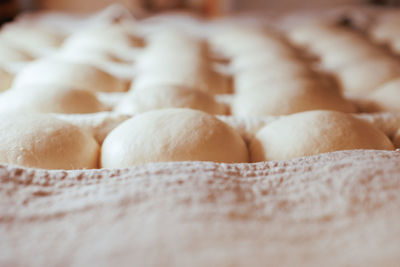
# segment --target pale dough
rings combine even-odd
[[[330,111],[310,111],[291,115],[278,119],[262,128],[251,141],[250,146],[251,161],[255,162],[269,160],[286,160],[297,157],[314,155],[316,154],[341,150],[364,149],[391,150],[395,149],[387,136],[381,131],[370,123],[356,118],[349,114]]]
[[[235,95],[232,106],[232,112],[234,116],[246,117],[251,116],[284,115],[303,111],[320,109],[341,111],[346,112],[355,112],[356,110],[353,104],[348,101],[341,96],[340,92],[334,88],[328,88],[313,80],[303,80],[289,81],[285,83],[275,85],[273,84],[266,84],[263,86],[257,87],[252,90],[242,92]]]
[[[32,86],[24,88],[14,88],[0,95],[0,112],[29,112],[52,113],[64,113],[68,114],[77,113],[93,113],[107,110],[104,106],[97,98],[93,92],[81,89],[77,89],[54,85],[44,85],[42,86]]]
[[[282,82],[286,83],[288,82],[293,83],[293,81],[301,80],[306,79],[318,79],[317,75],[308,68],[303,64],[296,62],[286,61],[288,62],[280,62],[279,64],[275,64],[265,65],[259,68],[251,69],[244,70],[238,73],[234,77],[234,89],[235,93],[246,92],[260,86],[268,87],[270,84]]]
[[[200,110],[213,114],[226,114],[226,107],[220,103],[216,102],[213,96],[201,91],[189,88],[178,86],[156,86],[141,90],[134,91],[130,93],[119,103],[115,109],[116,112],[131,114],[140,113],[156,109],[175,108],[188,108]]]
[[[187,109],[165,109],[144,113],[136,116],[123,123],[113,130],[106,138],[102,146],[101,163],[103,168],[121,168],[153,162],[178,161],[204,161],[227,162],[231,163],[240,162],[248,162],[248,151],[245,143],[240,135],[232,128],[212,115],[199,111]]]
[[[92,135],[65,121],[57,119],[50,115],[40,114],[0,114],[0,149],[0,163],[16,165],[33,168],[54,169],[88,169],[97,167],[99,152],[99,146]]]
[[[74,63],[62,60],[51,58],[44,58],[31,63],[22,69],[16,76],[13,83],[13,87],[28,87],[32,85],[60,85],[93,91],[94,92],[112,92],[127,91],[128,82],[119,79],[100,69],[88,64],[78,63]]]

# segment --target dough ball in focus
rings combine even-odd
[[[251,161],[254,162],[270,160],[286,160],[297,157],[305,156],[309,156],[321,153],[343,150],[362,149],[394,150],[393,145],[387,136],[372,124],[344,113],[328,111],[309,111],[288,116],[279,119],[267,125],[260,130],[252,140],[250,146]]]
[[[136,116],[123,123],[113,130],[106,138],[102,146],[101,161],[102,167],[107,168],[120,168],[152,162],[183,161],[209,161],[233,163],[238,162],[248,162],[248,151],[245,143],[240,135],[232,128],[212,115],[199,111],[187,109],[165,109],[144,113]]]
[[[97,98],[93,92],[85,90],[76,89],[60,86],[53,85],[55,86],[43,85],[45,86],[31,86],[27,88],[14,88],[0,95],[0,112],[29,112],[52,113],[65,113],[69,114],[76,113],[93,113],[103,111],[106,109],[103,105]]]
[[[32,85],[61,85],[70,87],[79,88],[95,92],[115,92],[126,91],[128,84],[121,80],[114,77],[108,73],[88,64],[75,63],[66,61],[49,58],[45,58],[31,63],[22,69],[16,76],[13,83],[13,87],[28,87]]]
[[[225,114],[227,110],[225,106],[215,101],[214,97],[204,92],[198,90],[177,86],[158,86],[140,90],[134,91],[125,97],[116,108],[115,111],[130,114],[140,113],[156,109],[175,108],[187,108],[200,110],[212,114]]]
[[[49,169],[88,169],[97,167],[99,152],[99,145],[91,134],[85,132],[78,127],[50,115],[40,114],[0,114],[0,149],[0,163],[16,165],[27,167]]]

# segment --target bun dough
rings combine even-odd
[[[0,149],[0,163],[18,165],[26,167],[49,169],[73,169],[96,168],[98,162],[99,146],[93,137],[76,126],[64,121],[55,118],[50,115],[40,114],[0,114]]]
[[[400,112],[400,79],[396,79],[384,84],[380,87],[370,93],[367,97],[367,106],[365,107],[365,111],[370,112],[389,111],[396,112]]]
[[[235,57],[231,60],[230,67],[231,71],[235,74],[239,74],[243,71],[247,71],[250,69],[263,68],[270,67],[275,65],[279,65],[284,62],[294,63],[298,60],[295,55],[291,53],[281,54],[272,53],[267,50],[257,50],[259,51],[254,51],[250,53]]]
[[[222,94],[229,91],[229,85],[227,81],[223,76],[213,72],[203,70],[195,71],[184,70],[185,67],[170,66],[170,68],[159,70],[150,71],[143,73],[139,73],[136,77],[135,81],[132,83],[131,90],[146,90],[146,88],[170,85],[197,89],[210,94]]]
[[[65,113],[69,114],[76,113],[93,113],[103,111],[106,109],[97,98],[93,92],[65,87],[44,85],[45,86],[32,86],[28,88],[14,88],[0,95],[0,112],[29,112],[52,113]]]
[[[233,163],[238,162],[248,162],[248,151],[246,145],[240,135],[228,125],[213,116],[203,112],[187,109],[165,109],[144,113],[136,116],[123,123],[113,130],[106,138],[102,147],[101,161],[102,167],[109,168],[120,168],[152,162],[183,161],[209,161]]]
[[[387,136],[377,128],[368,122],[355,118],[348,114],[338,112],[326,111],[309,111],[288,116],[279,119],[267,125],[260,130],[252,140],[250,146],[251,161],[255,162],[269,160],[286,160],[297,157],[314,155],[316,154],[341,150],[362,149],[369,149],[390,150],[394,149],[393,145]]]
[[[223,105],[216,102],[213,96],[201,91],[178,86],[159,86],[155,87],[151,87],[143,90],[134,91],[125,97],[118,105],[114,111],[130,114],[140,113],[156,109],[175,108],[187,108],[200,110],[212,114],[226,114],[226,107]]]
[[[31,63],[25,67],[17,74],[13,83],[13,87],[28,87],[34,85],[57,85],[82,89],[97,92],[115,92],[126,91],[127,87],[127,83],[114,77],[106,72],[88,64],[76,63],[50,58],[45,58]]]
[[[379,59],[377,58],[372,58],[366,60],[358,61],[342,67],[338,69],[338,78],[344,90],[346,95],[355,96],[363,94],[371,91],[377,88],[382,84],[400,76],[400,64],[397,62],[390,59],[384,58]]]
[[[281,38],[277,33],[260,28],[236,27],[238,28],[223,29],[210,39],[211,44],[216,52],[225,56],[233,57],[260,50],[267,50],[273,53],[281,54],[290,53],[292,50]]]
[[[246,70],[239,73],[234,76],[234,86],[235,92],[246,92],[253,89],[258,87],[261,85],[265,86],[275,82],[279,83],[281,82],[288,83],[288,81],[293,84],[293,81],[308,79],[318,79],[318,77],[303,64],[299,64],[298,62],[282,62],[281,64],[275,65],[265,66],[261,68],[251,69]]]
[[[315,81],[309,80],[299,80],[295,82],[289,83],[282,87],[275,87],[266,85],[250,91],[236,94],[233,101],[232,108],[232,112],[234,116],[256,116],[279,115],[285,115],[303,111],[320,109],[341,111],[346,112],[355,112],[356,110],[353,104],[343,98],[338,91],[333,88],[325,88]]]
[[[4,91],[10,88],[14,77],[12,74],[2,69],[0,69],[0,92]]]

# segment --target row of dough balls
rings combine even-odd
[[[152,35],[147,38],[147,45],[143,52],[137,60],[137,73],[135,77],[135,81],[132,86],[132,90],[140,90],[159,85],[177,85],[202,91],[211,94],[221,94],[230,92],[228,80],[213,69],[212,61],[209,56],[208,47],[205,41],[175,29],[165,29]]]
[[[395,148],[386,135],[373,125],[345,113],[330,111],[310,111],[283,117],[261,128],[248,145],[235,130],[212,115],[199,111],[187,109],[167,109],[148,112],[132,117],[112,130],[100,146],[91,134],[65,121],[43,114],[26,114],[0,115],[0,153],[0,163],[36,168],[57,169],[121,168],[154,162],[187,161],[207,161],[231,163],[242,163],[272,160],[282,160],[340,150],[357,149],[368,149],[391,150]]]
[[[359,99],[361,110],[365,112],[388,111],[400,111],[400,103],[394,104],[395,99],[400,96],[399,77],[400,79],[400,62],[381,48],[373,44],[359,34],[348,29],[337,26],[327,25],[303,25],[294,28],[289,31],[288,35],[292,42],[304,47],[312,53],[319,56],[321,66],[336,76],[341,85],[344,94],[349,97]]]
[[[136,57],[139,47],[143,46],[143,40],[135,35],[128,26],[122,23],[116,24],[112,24],[100,23],[87,26],[68,36],[66,36],[52,32],[41,26],[16,23],[11,23],[2,28],[0,32],[0,92],[8,89],[12,84],[14,73],[19,71],[24,65],[30,62],[44,57],[48,58],[51,57],[56,59],[78,63],[90,64],[104,71],[110,72],[115,75],[120,75],[124,77],[132,77],[132,63]],[[40,76],[46,76],[43,72]]]
[[[355,112],[356,110],[353,104],[343,98],[340,93],[329,80],[315,72],[291,45],[278,33],[262,28],[237,28],[226,30],[210,40],[215,52],[230,58],[229,68],[233,76],[235,96],[232,106],[232,114],[236,116],[252,116],[285,115],[303,111],[321,109],[349,112]]]
[[[31,61],[55,50],[62,44],[63,36],[40,27],[36,27],[28,25],[22,25],[11,23],[12,24],[7,24],[1,28],[0,35],[0,92],[10,88],[14,77],[14,73],[8,69],[10,64],[23,64]]]

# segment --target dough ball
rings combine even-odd
[[[16,76],[13,83],[13,87],[28,87],[34,85],[57,85],[69,87],[78,88],[95,92],[113,92],[126,91],[128,84],[125,82],[95,67],[88,64],[76,63],[50,58],[45,58],[31,63],[22,69]]]
[[[69,114],[76,113],[93,113],[103,111],[106,109],[103,105],[97,98],[94,93],[90,91],[65,87],[54,85],[55,86],[45,85],[43,86],[33,86],[26,88],[14,88],[0,95],[0,112],[25,112],[54,113],[65,113]]]
[[[251,52],[262,50],[267,50],[273,53],[283,54],[292,52],[292,48],[275,32],[260,28],[236,27],[237,28],[224,29],[212,36],[210,42],[215,52],[228,57],[233,57]]]
[[[365,111],[370,112],[390,111],[395,112],[400,112],[400,79],[395,79],[384,84],[380,87],[370,93],[366,98],[366,104],[364,108]]]
[[[355,112],[356,110],[353,104],[344,99],[336,89],[332,88],[325,88],[315,81],[305,80],[299,80],[293,83],[289,83],[284,87],[269,87],[266,84],[264,88],[260,87],[256,90],[236,94],[232,106],[232,113],[236,116],[256,116],[279,115],[285,115],[303,111],[320,109],[327,110],[333,110],[347,112]]]
[[[113,130],[106,138],[102,146],[101,161],[102,167],[109,168],[120,168],[152,162],[183,161],[210,161],[231,163],[248,161],[248,151],[246,145],[240,135],[228,125],[209,114],[199,111],[187,109],[165,109],[144,113],[136,116],[123,123]]]
[[[400,76],[400,64],[397,62],[387,58],[371,58],[346,65],[338,69],[337,75],[345,94],[351,96],[358,96],[362,94],[367,93],[375,89],[384,83]]]
[[[141,113],[152,110],[170,108],[187,108],[200,110],[212,114],[226,114],[226,107],[223,105],[215,101],[214,97],[204,92],[198,90],[177,86],[159,86],[155,87],[151,87],[143,90],[134,91],[122,100],[116,108],[115,111],[129,114]]]
[[[246,70],[242,71],[234,76],[234,88],[235,92],[246,92],[261,85],[265,86],[276,82],[277,83],[296,80],[311,79],[316,79],[318,78],[314,72],[313,72],[303,64],[299,64],[298,62],[292,62],[288,61],[275,65],[265,66],[261,68],[251,69]]]
[[[69,123],[55,118],[50,115],[40,114],[0,114],[0,149],[0,163],[16,165],[27,167],[49,169],[88,169],[97,167],[99,152],[99,146],[92,135]]]
[[[214,72],[203,70],[202,69],[190,71],[183,68],[178,68],[175,66],[170,66],[170,68],[161,69],[153,71],[141,73],[138,73],[131,87],[131,90],[146,90],[147,88],[161,86],[170,85],[191,88],[195,88],[201,91],[211,94],[221,94],[229,92],[230,88],[223,76]]]
[[[0,69],[0,92],[4,91],[10,88],[14,77],[12,74],[2,69]]]
[[[329,111],[310,111],[292,115],[278,119],[262,128],[251,141],[250,146],[251,161],[255,162],[269,160],[286,160],[297,157],[305,156],[309,156],[321,153],[343,150],[360,149],[369,149],[390,150],[394,149],[393,145],[387,136],[372,124],[344,113]]]
[[[339,45],[340,49],[335,48],[335,50],[325,54],[320,57],[321,61],[321,65],[326,69],[330,70],[334,70],[344,65],[349,64],[353,62],[358,62],[367,59],[376,58],[384,56],[384,52],[379,49],[374,49],[370,47],[356,46],[340,46]]]
[[[236,57],[231,60],[230,67],[231,71],[235,74],[239,74],[243,71],[253,70],[257,68],[271,67],[273,65],[278,65],[284,62],[297,62],[297,58],[294,54],[290,53],[284,54],[271,53],[270,51],[266,50],[260,51],[254,51],[251,53],[246,54]]]

